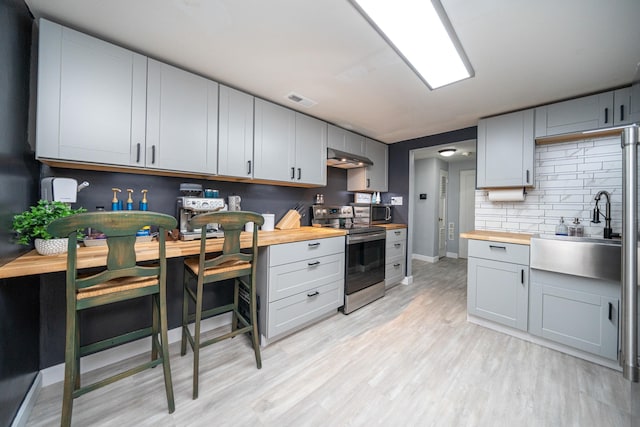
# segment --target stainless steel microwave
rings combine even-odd
[[[377,224],[392,223],[392,206],[383,204],[361,204],[353,203],[354,211],[354,222],[359,223]]]

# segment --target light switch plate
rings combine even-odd
[[[397,197],[391,197],[391,205],[403,205],[403,197],[399,196],[395,196]]]

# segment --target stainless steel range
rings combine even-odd
[[[337,206],[315,205],[311,207],[313,218],[312,223],[316,226],[330,227],[343,229],[347,231],[346,241],[345,296],[343,312],[347,314],[383,296],[385,292],[384,278],[385,274],[385,257],[386,229],[354,222],[354,215],[353,206]]]

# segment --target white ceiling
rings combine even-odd
[[[629,84],[633,79],[640,56],[640,0],[440,0],[475,71],[474,78],[430,92],[346,0],[25,0],[35,17],[43,17],[124,46],[253,94],[388,143],[474,126],[479,118]],[[292,90],[319,103],[311,108],[299,107],[285,98]]]

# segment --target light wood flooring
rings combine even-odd
[[[257,370],[248,338],[238,337],[206,348],[201,353],[200,398],[191,400],[192,352],[180,358],[178,344],[171,345],[171,362],[177,411],[168,415],[161,369],[152,369],[76,399],[73,414],[73,425],[80,426],[512,426],[632,426],[630,387],[618,372],[466,322],[466,261],[454,259],[444,259],[436,264],[414,261],[414,283],[409,286],[400,285],[388,291],[385,297],[347,316],[341,313],[262,349],[263,369]],[[55,384],[42,389],[27,426],[59,426],[62,384]]]

